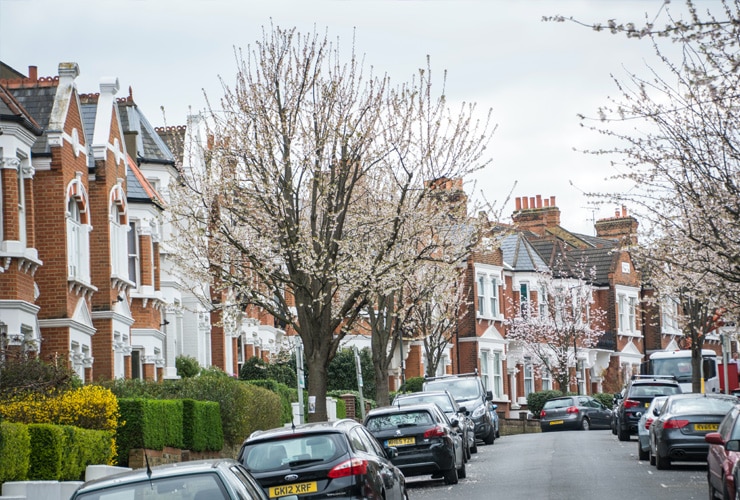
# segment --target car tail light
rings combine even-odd
[[[341,463],[331,469],[328,474],[328,477],[333,479],[350,476],[359,475],[363,475],[367,473],[367,461],[359,458],[353,458]]]
[[[540,414],[540,418],[544,418],[546,416],[546,412],[545,410],[541,410]]]
[[[648,430],[649,430],[650,426],[652,423],[654,419],[650,418],[647,418],[645,422],[645,429]]]
[[[434,426],[436,427],[431,428],[424,432],[423,437],[425,438],[440,437],[444,437],[447,433],[445,429],[443,427],[439,426]]]
[[[624,408],[626,409],[641,406],[641,402],[633,400],[627,398],[624,402]]]
[[[667,419],[663,424],[663,429],[680,429],[688,425],[690,421],[683,419]]]
[[[566,408],[566,414],[575,414],[579,413],[579,411],[578,407],[574,406],[573,406]]]

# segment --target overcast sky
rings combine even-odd
[[[167,125],[184,124],[187,113],[204,108],[203,90],[213,99],[220,96],[219,75],[231,84],[235,70],[233,47],[245,48],[260,37],[261,27],[272,23],[284,27],[296,26],[303,31],[328,29],[329,36],[349,46],[355,28],[357,52],[365,55],[366,65],[389,74],[396,83],[408,80],[430,55],[433,72],[448,71],[447,94],[451,101],[476,102],[482,117],[490,107],[498,129],[488,150],[493,164],[478,176],[473,196],[481,191],[500,205],[516,183],[512,196],[556,196],[563,226],[573,231],[593,235],[592,219],[613,216],[615,207],[603,206],[593,210],[582,192],[612,190],[606,178],[613,174],[607,159],[573,151],[598,145],[601,137],[580,127],[577,114],[595,116],[597,108],[616,92],[610,74],[623,78],[628,70],[643,73],[653,54],[649,43],[594,31],[569,23],[542,22],[542,17],[559,14],[591,23],[612,18],[639,21],[658,12],[663,0],[617,0],[585,1],[557,0],[404,0],[330,0],[0,0],[0,60],[26,75],[28,66],[36,65],[40,76],[56,76],[59,62],[77,62],[82,73],[76,82],[81,93],[98,92],[101,77],[116,76],[121,84],[120,98],[127,95],[131,86],[135,100],[153,126],[166,124],[160,108],[164,106]],[[515,207],[512,199],[502,210],[507,218]],[[675,0],[670,11],[679,12],[683,2]],[[699,5],[708,6],[718,2],[699,0]]]

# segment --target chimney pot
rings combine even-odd
[[[516,211],[520,211],[522,208],[521,198],[520,197],[516,197],[518,198],[515,198],[515,209]]]
[[[537,208],[542,208],[542,196],[540,195],[536,195],[536,198]]]
[[[617,209],[615,209],[615,217],[620,217],[620,211],[617,207]]]
[[[529,208],[529,199],[526,197],[522,197],[522,209],[526,209],[525,210]]]
[[[626,206],[622,205],[621,210],[622,217],[627,217],[627,210]]]
[[[551,207],[555,207],[556,205],[555,198],[556,200],[555,196],[551,196],[550,199],[550,205]]]
[[[532,209],[536,208],[536,201],[535,197],[530,197],[529,200],[529,204]]]
[[[33,81],[37,81],[38,79],[38,70],[37,66],[29,66],[28,69],[29,77],[28,75],[29,80]]]

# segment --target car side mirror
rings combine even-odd
[[[726,446],[726,445],[722,439],[721,435],[717,432],[709,432],[711,433],[707,433],[704,437],[705,442],[710,443],[708,444],[722,445]],[[736,443],[738,443],[737,440]]]
[[[465,406],[460,406],[458,409],[460,413],[465,414],[466,416],[470,414]]]
[[[486,391],[486,401],[491,401],[493,400],[493,396],[492,391]]]
[[[391,460],[395,459],[398,455],[398,451],[396,447],[387,447],[385,448],[384,449],[385,453],[388,459]]]
[[[740,440],[730,440],[725,443],[725,447],[727,451],[731,451],[736,452],[740,451]]]
[[[453,418],[449,420],[452,427],[459,427],[459,421],[457,418]]]
[[[492,407],[493,410],[496,410],[498,406],[496,405],[498,404],[493,404]]]

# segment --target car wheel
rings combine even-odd
[[[457,474],[458,478],[462,479],[466,478],[466,465],[463,461],[462,467],[457,470]]]
[[[662,457],[658,452],[655,457],[655,464],[657,469],[660,470],[666,470],[670,469],[671,463],[669,458],[667,457]]]
[[[485,438],[484,440],[485,444],[490,445],[494,444],[495,436],[495,431],[492,426],[491,429],[489,433]]]
[[[618,427],[618,440],[621,441],[629,441],[630,437],[629,432],[624,430],[620,427],[619,429]]]
[[[647,450],[643,450],[639,441],[638,439],[638,459],[642,461],[646,461],[649,457],[649,451]]]
[[[478,450],[477,447],[477,443],[474,443],[470,448],[470,453],[473,454],[477,454]]]
[[[655,457],[652,453],[652,450],[648,450],[649,460],[649,462],[651,466],[656,466]]]
[[[581,421],[581,425],[580,426],[581,430],[587,431],[591,429],[589,419],[584,417]]]
[[[453,468],[449,470],[444,472],[444,480],[445,484],[452,485],[457,484],[458,482],[458,473],[457,469],[453,466]]]

